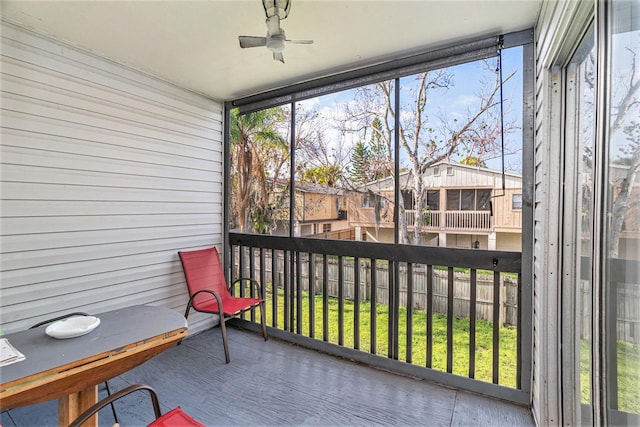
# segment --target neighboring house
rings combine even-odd
[[[504,190],[502,172],[485,168],[447,162],[438,162],[425,171],[423,184],[426,192],[427,205],[421,214],[415,208],[410,172],[400,174],[400,184],[403,197],[404,216],[409,234],[413,234],[416,226],[421,228],[421,243],[431,246],[472,248],[521,251],[521,240],[522,218],[522,176],[509,173],[504,173]],[[367,184],[357,191],[349,194],[349,223],[356,231],[356,235],[368,241],[394,242],[394,204],[392,199],[394,179],[390,177]]]
[[[347,220],[347,197],[342,189],[314,183],[300,183],[295,186],[295,216],[293,225],[294,229],[294,236],[301,237],[316,237],[342,239],[353,239],[353,233]],[[289,207],[289,197],[285,196],[281,204],[283,207],[277,217],[277,230],[271,233],[277,235],[288,235]],[[288,191],[288,184],[279,187],[284,191]]]
[[[296,199],[295,207],[296,206],[294,222],[294,236],[313,236],[333,238],[339,238],[340,235],[335,232],[346,230],[350,228],[347,219],[347,199],[343,190],[319,184],[307,183],[296,185],[295,195]]]

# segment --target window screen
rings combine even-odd
[[[439,205],[440,201],[440,191],[438,190],[428,190],[427,193],[427,204],[430,210],[438,210],[440,209]]]

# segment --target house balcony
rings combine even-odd
[[[414,227],[417,220],[419,225],[428,231],[439,231],[488,232],[492,230],[491,211],[427,211],[421,216],[417,215],[416,210],[405,210],[405,218],[409,227]]]
[[[216,328],[187,337],[180,346],[175,346],[128,372],[109,381],[112,392],[136,383],[145,383],[155,388],[159,395],[162,413],[177,406],[205,425],[324,425],[436,425],[440,426],[461,425],[491,426],[498,422],[503,425],[534,426],[530,411],[525,407],[395,374],[286,343],[278,339],[278,330],[270,329],[270,340],[265,342],[260,335],[230,327],[228,333],[232,363],[225,363],[220,330]],[[57,426],[57,402],[53,400],[40,404],[3,411],[0,423],[5,427],[36,426]],[[151,402],[141,394],[135,393],[115,402],[120,424],[124,426],[146,425],[152,418]],[[99,415],[99,426],[110,426],[115,422],[108,406]],[[100,397],[106,397],[106,391],[100,386]]]

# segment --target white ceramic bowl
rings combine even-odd
[[[74,316],[54,322],[45,329],[45,333],[49,336],[58,339],[64,339],[76,337],[84,335],[94,330],[100,323],[100,319],[94,316]]]

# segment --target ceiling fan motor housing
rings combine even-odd
[[[287,17],[291,4],[291,0],[263,0],[265,11],[267,18],[265,22],[267,27],[267,32],[266,37],[250,36],[239,36],[240,48],[265,47],[273,53],[273,59],[284,63],[283,52],[285,48],[285,43],[302,44],[312,44],[313,40],[287,40],[284,29],[280,25],[281,20]]]
[[[269,35],[266,42],[266,46],[270,51],[275,52],[283,52],[285,47],[285,36],[283,30],[281,34]]]

